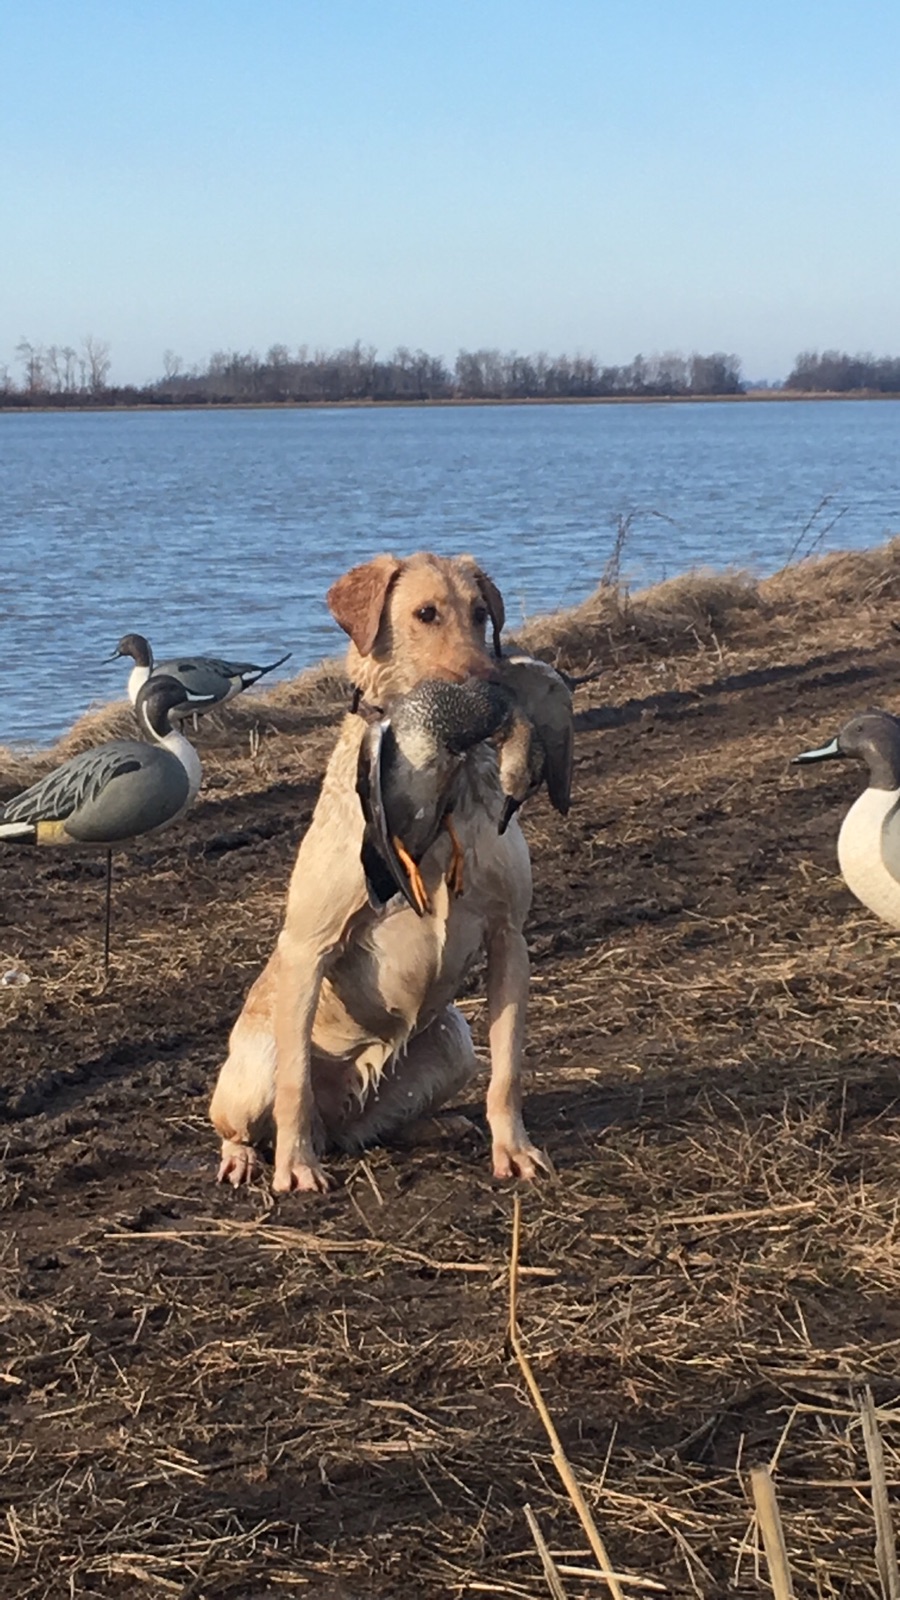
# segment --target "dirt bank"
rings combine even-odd
[[[900,542],[868,554],[827,559],[757,584],[740,578],[679,580],[631,601],[612,583],[575,612],[534,625],[530,640],[575,669],[598,657],[610,671],[580,697],[575,804],[566,824],[537,803],[525,819],[536,868],[528,1121],[558,1175],[523,1195],[523,1253],[522,1330],[538,1379],[619,1572],[654,1580],[673,1596],[771,1593],[756,1571],[745,1474],[780,1448],[776,1478],[797,1596],[878,1594],[865,1456],[852,1408],[854,1387],[869,1382],[880,1405],[894,1401],[900,1355],[895,939],[852,902],[834,871],[839,817],[862,783],[858,768],[790,769],[790,755],[830,736],[855,708],[900,701]],[[276,933],[288,874],[344,698],[340,676],[328,671],[240,703],[201,734],[207,786],[183,827],[116,861],[113,983],[99,992],[103,865],[52,853],[3,855],[0,971],[22,970],[32,981],[0,988],[0,1194],[6,1228],[0,1275],[0,1378],[8,1519],[0,1534],[0,1590],[6,1596],[180,1596],[182,1600],[253,1600],[296,1593],[333,1599],[547,1593],[522,1507],[528,1501],[562,1566],[589,1566],[586,1546],[504,1336],[511,1194],[490,1180],[481,1106],[418,1150],[382,1149],[331,1164],[342,1187],[322,1200],[232,1194],[214,1188],[215,1143],[204,1110],[229,1026]],[[48,763],[0,761],[0,799]],[[65,750],[106,735],[123,711],[80,725]],[[890,1481],[899,1481],[900,1424],[884,1419]],[[483,1003],[477,981],[463,1004],[483,1042]],[[568,1597],[602,1595],[602,1584],[564,1575]]]

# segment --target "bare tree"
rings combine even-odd
[[[63,384],[63,373],[61,365],[61,352],[56,345],[52,345],[47,348],[46,355],[46,365],[48,377],[48,386],[56,393],[62,392]]]
[[[109,342],[87,335],[82,342],[90,390],[94,394],[99,394],[106,386],[111,364]]]
[[[268,398],[277,401],[287,400],[290,395],[292,364],[288,347],[283,342],[271,345],[265,356],[264,365],[265,369],[264,390]]]
[[[61,353],[64,364],[63,373],[63,385],[66,393],[73,393],[76,387],[76,369],[77,353],[73,346],[68,345],[63,347]]]
[[[22,338],[16,347],[16,355],[23,367],[25,376],[25,386],[28,393],[33,394],[42,392],[46,386],[44,371],[44,353],[42,347],[34,345],[27,338]]]
[[[865,390],[894,394],[900,392],[900,357],[876,357],[870,352],[853,355],[835,350],[826,350],[822,353],[806,351],[797,356],[793,369],[785,381],[784,388],[803,391],[846,392]]]
[[[165,380],[170,381],[179,376],[182,370],[183,365],[182,358],[170,349],[166,349],[163,356],[163,365]]]
[[[689,365],[685,357],[678,351],[669,351],[652,358],[649,365],[653,371],[651,381],[661,394],[681,394],[687,391],[689,380]]]

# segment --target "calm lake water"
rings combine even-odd
[[[126,630],[146,633],[158,656],[205,651],[264,663],[291,648],[289,672],[344,649],[344,637],[328,617],[323,594],[345,568],[383,549],[477,553],[504,591],[510,621],[578,601],[596,585],[609,555],[619,517],[633,515],[623,568],[637,585],[702,565],[740,565],[765,574],[809,549],[865,548],[900,530],[900,405],[891,402],[795,402],[761,404],[550,406],[427,409],[0,415],[0,610],[5,685],[0,707],[0,742],[49,742],[89,706],[123,694],[124,664],[101,665]]]

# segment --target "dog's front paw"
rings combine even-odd
[[[276,1156],[273,1184],[274,1191],[285,1193],[296,1191],[315,1193],[327,1193],[331,1187],[331,1180],[315,1156],[311,1152],[308,1156],[299,1154],[287,1159],[281,1160]]]
[[[540,1172],[553,1175],[553,1167],[548,1157],[531,1143],[522,1128],[521,1137],[510,1139],[494,1138],[492,1148],[493,1176],[499,1179],[520,1178],[532,1182]]]
[[[252,1145],[240,1141],[223,1139],[221,1161],[217,1176],[218,1183],[228,1182],[236,1188],[252,1182],[259,1174],[262,1168],[262,1163],[256,1151]]]

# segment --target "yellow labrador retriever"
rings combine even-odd
[[[522,1118],[522,1051],[529,973],[523,926],[531,898],[530,860],[517,820],[498,833],[502,804],[496,753],[488,744],[470,751],[452,821],[464,856],[462,893],[450,869],[453,840],[443,831],[419,864],[431,910],[421,917],[399,896],[379,913],[370,907],[360,855],[365,823],[356,789],[358,755],[366,724],[361,716],[346,716],[292,874],[283,930],[234,1027],[209,1113],[223,1141],[219,1179],[237,1185],[251,1178],[259,1160],[254,1146],[275,1139],[274,1189],[325,1190],[329,1182],[319,1159],[326,1148],[358,1148],[434,1110],[462,1088],[478,1070],[468,1026],[453,1003],[479,951],[486,949],[491,1070],[487,1102],[495,1176],[532,1178],[545,1160],[529,1140]],[[348,674],[367,706],[382,707],[426,679],[457,681],[493,673],[487,625],[496,651],[505,613],[500,592],[470,557],[446,559],[422,552],[403,561],[385,554],[344,574],[328,592],[329,609],[350,638]]]

